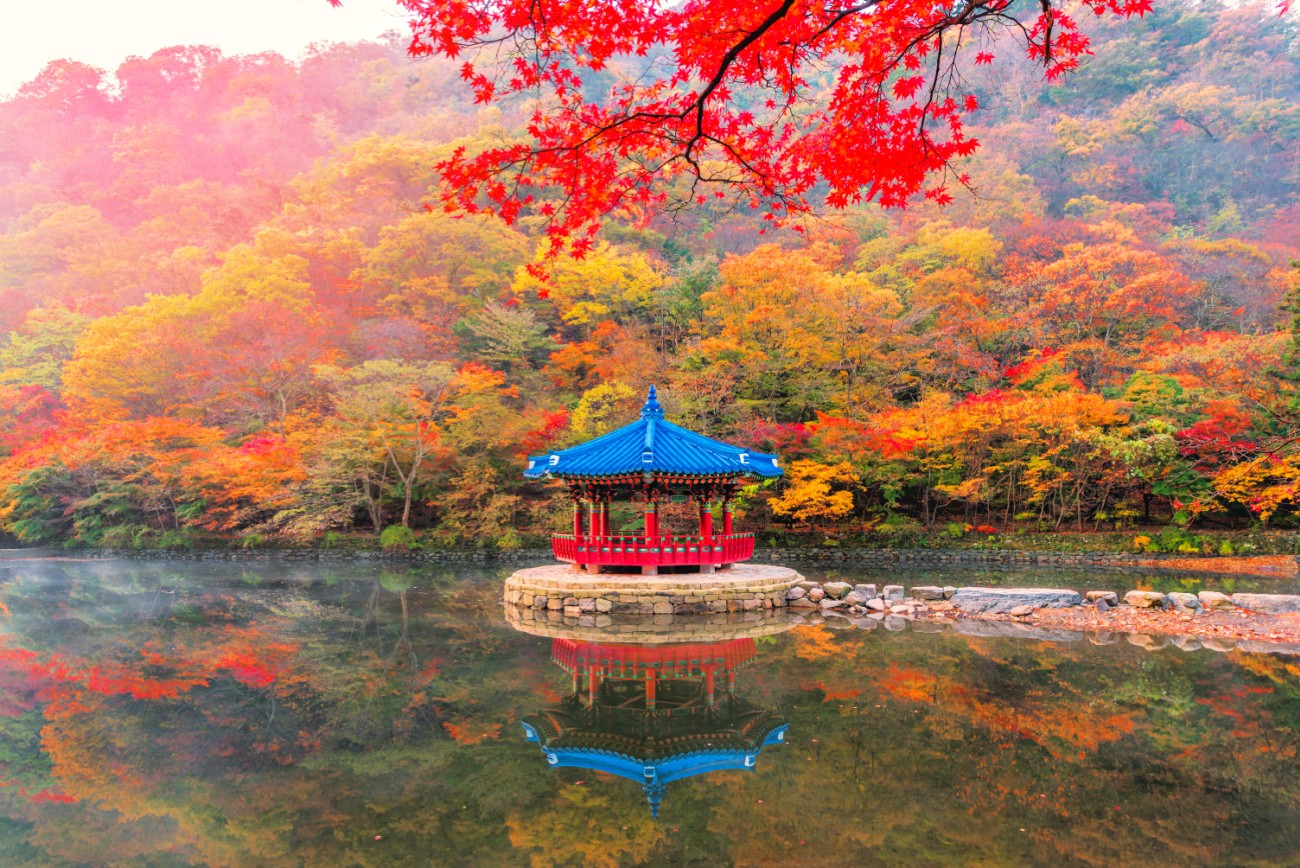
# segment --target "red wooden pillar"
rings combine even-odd
[[[584,526],[584,509],[582,501],[575,501],[573,519],[573,532],[575,539],[583,536]]]
[[[701,563],[700,570],[701,574],[714,573],[716,561],[712,560],[714,555],[712,551],[713,544],[712,535],[712,511],[710,503],[701,503],[699,512],[700,530]],[[703,556],[707,550],[708,556]]]
[[[715,703],[715,680],[714,671],[711,669],[705,673],[705,698],[707,707],[713,707]]]
[[[652,500],[645,508],[644,515],[644,526],[645,546],[650,549],[659,547],[659,535],[657,517],[657,504]],[[643,565],[640,572],[644,575],[658,575],[657,563],[656,565]],[[651,552],[646,555],[652,560],[656,561],[661,559],[660,555]]]
[[[729,670],[726,675],[726,686],[728,694],[734,693],[735,683],[735,674],[734,670]]]
[[[592,707],[595,703],[599,688],[600,678],[598,666],[593,666],[589,669],[587,706]]]
[[[584,525],[584,508],[582,500],[577,500],[574,504],[573,522],[574,552],[575,562],[578,569],[582,569],[584,564],[583,560],[578,554],[578,547],[585,544],[583,543]]]
[[[646,672],[645,691],[646,710],[650,711],[654,711],[656,706],[656,679],[654,671]]]
[[[605,533],[604,521],[606,505],[594,500],[591,505],[589,518],[590,536],[588,540],[588,556],[591,560],[587,563],[587,572],[597,574],[601,572],[600,559],[601,539]]]
[[[729,557],[731,542],[731,537],[733,533],[733,518],[732,507],[728,502],[724,502],[723,507],[723,528],[722,526],[723,540],[722,545],[724,550],[720,560],[724,562],[722,565],[723,569],[730,569],[733,558]]]

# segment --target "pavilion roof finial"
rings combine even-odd
[[[647,400],[640,414],[642,419],[650,418],[661,419],[665,418],[663,409],[657,400],[656,387],[652,385],[649,389]]]

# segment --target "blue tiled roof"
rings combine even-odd
[[[562,477],[599,477],[643,472],[676,473],[699,475],[749,475],[772,478],[783,475],[776,456],[760,453],[708,438],[667,421],[652,386],[638,421],[610,433],[574,447],[530,458],[525,478],[539,478],[548,473]]]
[[[572,767],[611,773],[641,784],[651,808],[652,817],[656,817],[667,784],[691,776],[719,770],[753,770],[763,747],[772,744],[782,744],[789,725],[783,722],[767,732],[752,751],[736,749],[700,750],[646,760],[607,750],[588,748],[541,746],[551,768]],[[526,740],[541,743],[537,730],[523,722]]]

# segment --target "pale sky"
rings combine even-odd
[[[113,71],[128,55],[147,56],[160,48],[184,44],[214,45],[228,55],[272,50],[294,59],[312,42],[375,38],[388,29],[405,32],[405,18],[394,0],[343,0],[343,8],[332,8],[326,0],[0,0],[0,98],[13,95],[21,84],[32,79],[48,61],[65,57]]]

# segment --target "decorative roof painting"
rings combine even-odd
[[[783,474],[778,457],[709,438],[667,421],[652,385],[638,421],[577,446],[530,458],[525,477],[596,478],[640,473],[703,476],[748,476],[774,478]]]

